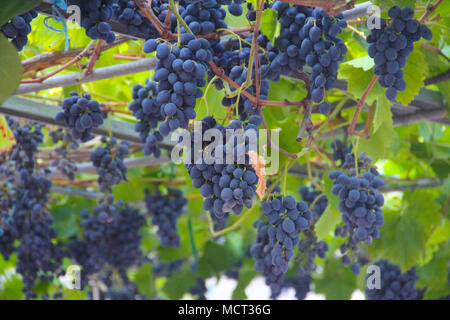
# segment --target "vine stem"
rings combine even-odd
[[[423,23],[437,8],[443,1],[444,0],[437,0],[435,3],[435,4],[428,8],[427,9],[420,19],[418,21],[421,23]]]
[[[46,75],[36,79],[28,80],[22,80],[21,83],[22,84],[43,83],[42,82],[51,77],[73,65],[78,62],[83,58],[88,55],[88,54],[95,43],[95,41],[91,41],[89,45],[79,54],[74,58],[65,64],[61,66],[52,72]]]
[[[100,39],[99,39],[96,46],[94,51],[88,62],[87,68],[83,74],[83,77],[90,75],[93,71],[93,69],[100,55],[102,48],[104,40]]]
[[[354,115],[350,126],[348,130],[349,135],[354,135],[355,133],[355,127],[360,113],[364,105],[366,99],[369,94],[375,85],[379,77],[378,75],[374,75],[374,76],[363,94],[357,105],[356,110]]]

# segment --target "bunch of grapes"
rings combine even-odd
[[[202,0],[200,1],[193,1],[185,6],[185,10],[181,14],[182,17],[187,24],[190,30],[196,35],[207,35],[221,28],[227,28],[227,25],[224,20],[226,12],[218,1],[214,0]],[[179,29],[183,33],[187,32],[183,26]]]
[[[368,50],[369,56],[373,58],[375,63],[374,73],[379,76],[378,81],[383,88],[387,88],[386,93],[386,97],[390,100],[395,100],[398,91],[404,91],[406,88],[406,83],[403,78],[404,77],[403,68],[406,64],[406,58],[411,54],[414,49],[414,42],[418,41],[422,38],[428,40],[432,40],[432,33],[428,27],[414,19],[414,10],[410,8],[402,8],[394,6],[389,9],[388,14],[391,19],[390,26],[385,19],[381,19],[381,25],[379,29],[375,28],[371,30],[371,34],[367,37],[367,42],[370,44]]]
[[[179,46],[157,41],[153,39],[149,40],[145,43],[144,50],[147,53],[156,51],[156,55],[159,60],[155,72],[153,80],[158,83],[156,88],[155,107],[159,107],[162,120],[159,125],[159,131],[162,136],[167,136],[170,132],[180,128],[187,128],[190,119],[194,119],[197,115],[194,109],[196,102],[196,98],[202,97],[203,93],[200,88],[206,85],[205,77],[206,69],[203,63],[211,59],[211,54],[208,50],[210,46],[209,42],[205,39],[195,39],[194,35],[190,34],[182,34],[181,41]]]
[[[94,40],[99,39],[105,40],[108,44],[112,44],[116,38],[109,22],[114,16],[114,5],[117,0],[69,0],[69,4],[78,6],[81,11],[81,25],[85,30],[87,36]]]
[[[277,1],[273,4],[272,8],[278,12],[278,16],[281,26],[281,31],[276,44],[280,52],[272,62],[270,68],[284,74],[288,74],[302,67],[306,64],[312,68],[310,79],[311,83],[310,91],[312,101],[316,103],[322,102],[319,107],[319,111],[324,114],[330,113],[330,106],[328,102],[323,102],[325,95],[325,90],[329,90],[333,88],[336,80],[339,63],[347,52],[347,48],[342,40],[338,36],[347,25],[342,15],[331,17],[321,8],[312,8],[296,5],[292,6],[283,2]]]
[[[71,129],[71,134],[75,140],[81,140],[82,143],[90,140],[94,137],[92,134],[92,129],[101,126],[103,123],[104,115],[98,102],[94,100],[91,100],[91,95],[87,93],[84,97],[80,97],[77,92],[71,92],[70,97],[64,99],[62,105],[63,110],[58,112],[55,117],[55,120],[59,123],[63,123]]]
[[[167,247],[180,247],[180,237],[177,231],[177,222],[179,217],[183,214],[184,208],[188,202],[180,190],[172,189],[168,189],[166,195],[162,194],[158,189],[154,194],[150,194],[148,190],[145,190],[145,201],[147,209],[152,218],[152,224],[156,225],[158,228],[157,232],[162,246]]]
[[[135,131],[139,133],[139,138],[144,144],[143,151],[145,155],[153,155],[158,158],[161,154],[161,150],[158,146],[158,142],[162,142],[163,138],[159,131],[155,130],[158,126],[159,122],[163,120],[160,110],[160,106],[156,102],[156,94],[157,84],[149,79],[147,79],[145,88],[139,84],[134,84],[132,92],[133,101],[129,104],[129,108],[138,121],[135,125]]]
[[[262,202],[262,209],[269,222],[270,226],[268,230],[268,234],[273,247],[271,251],[272,263],[275,268],[279,269],[282,274],[286,273],[288,269],[288,264],[294,253],[294,247],[300,244],[299,232],[306,230],[309,226],[314,216],[305,202],[296,202],[292,196],[286,196],[284,199],[279,196],[273,196],[271,201]]]
[[[362,174],[362,171],[368,167],[362,166],[358,166],[358,173],[355,167],[351,167],[347,174],[341,171],[333,171],[329,172],[329,178],[333,180],[333,186],[331,191],[340,198],[338,208],[342,214],[342,219],[344,226],[338,227],[335,232],[338,236],[345,237],[348,235],[348,243],[340,247],[343,254],[343,263],[348,266],[351,262],[350,257],[345,254],[349,249],[358,252],[357,244],[361,242],[371,244],[373,239],[379,239],[379,227],[384,224],[384,219],[381,208],[384,203],[384,196],[377,190],[385,184],[378,176],[377,170],[368,170]],[[364,154],[360,154],[361,163],[369,164],[371,159]],[[354,273],[359,273],[360,266],[356,263],[351,266]],[[347,155],[350,158],[354,155]]]
[[[58,156],[58,159],[52,159],[50,163],[51,166],[56,168],[64,175],[70,180],[74,180],[77,169],[76,162],[72,159],[68,159],[68,154],[69,150],[76,150],[79,146],[77,142],[73,139],[72,135],[68,131],[58,128],[58,129],[50,131],[49,135],[53,144],[56,145],[59,143],[61,144],[53,149]]]
[[[270,287],[273,295],[278,295],[281,290],[283,275],[281,268],[275,267],[272,261],[271,253],[274,248],[275,243],[269,235],[269,230],[274,230],[268,223],[261,220],[257,220],[252,224],[257,230],[256,243],[251,246],[250,251],[250,255],[255,261],[255,270],[262,273],[264,275],[266,284]]]
[[[42,125],[27,123],[22,126],[19,122],[8,116],[7,122],[14,136],[16,143],[11,153],[9,160],[13,162],[17,171],[24,169],[30,172],[33,172],[35,165],[35,161],[34,156],[37,151],[39,143],[42,143],[44,136],[42,130]]]
[[[235,120],[225,127],[217,123],[213,117],[205,117],[194,130],[191,134],[191,146],[189,162],[186,166],[195,188],[200,188],[200,192],[205,199],[203,203],[204,210],[210,211],[211,215],[220,220],[226,218],[228,213],[232,211],[236,214],[240,214],[245,206],[250,209],[254,200],[258,177],[250,163],[250,159],[247,153],[250,150],[256,150],[256,145],[258,133],[254,124]],[[215,142],[217,146],[211,152],[212,159],[205,159],[201,154],[209,144],[202,141],[209,129],[214,129],[219,136],[214,139],[223,139]],[[197,144],[201,149],[197,151]],[[255,139],[250,139],[251,135]]]
[[[373,264],[380,268],[381,284],[381,288],[376,288],[372,289],[366,288],[367,300],[416,300],[421,298],[421,291],[415,288],[415,284],[418,279],[415,268],[415,266],[403,274],[398,266],[390,263],[386,260],[379,260]],[[370,277],[370,273],[367,277]]]
[[[102,137],[101,141],[104,145],[96,148],[90,155],[90,159],[96,169],[98,176],[97,180],[99,185],[100,191],[105,192],[103,191],[111,190],[111,187],[123,181],[127,181],[126,175],[127,169],[124,163],[124,158],[128,155],[129,149],[129,144],[127,141],[123,141],[119,144],[117,144],[117,140],[114,138],[109,139],[105,137]]]
[[[8,118],[8,123],[16,139],[16,143],[8,154],[10,163],[13,163],[18,173],[18,180],[16,174],[11,170],[11,166],[3,164],[1,170],[6,176],[8,183],[1,188],[2,192],[0,226],[2,233],[0,237],[0,251],[6,260],[13,252],[17,252],[17,272],[21,274],[24,284],[23,291],[28,299],[36,297],[32,290],[37,278],[44,282],[51,280],[53,276],[59,269],[63,255],[55,243],[56,234],[52,226],[53,221],[46,207],[52,182],[44,176],[38,173],[35,167],[35,156],[38,146],[43,140],[43,136],[40,125],[34,125],[27,123],[22,126],[11,118]],[[3,162],[8,161],[3,157]]]
[[[140,9],[134,1],[126,0],[116,0],[116,2],[113,7],[114,7],[114,15],[115,19],[119,21],[122,25],[126,27],[126,33],[132,36],[135,36],[139,33],[143,35],[146,39],[151,38],[157,38],[159,35],[156,29],[147,18],[140,14]],[[152,10],[158,9],[158,6],[153,6],[156,1],[152,1]],[[153,12],[156,14],[158,12]]]
[[[12,39],[11,41],[18,51],[21,51],[26,44],[28,40],[28,35],[31,31],[31,26],[30,24],[33,19],[37,17],[38,13],[35,9],[33,9],[23,14],[13,18],[1,26],[0,30],[7,38]]]
[[[271,292],[271,299],[275,299],[285,290],[292,288],[295,292],[295,297],[299,300],[304,300],[307,294],[310,290],[311,280],[311,276],[307,275],[299,275],[295,276],[291,276],[283,278],[280,291],[275,293],[276,292]]]
[[[105,201],[101,201],[94,209],[91,215],[88,210],[82,210],[81,215],[82,220],[81,225],[84,231],[81,239],[71,239],[67,245],[69,256],[82,266],[83,270],[82,275],[82,284],[86,284],[88,276],[98,272],[106,266],[113,268],[118,271],[125,270],[131,266],[138,265],[142,260],[142,253],[140,249],[141,237],[139,231],[145,223],[145,218],[138,211],[127,206],[120,202],[114,202],[114,198],[110,195]]]

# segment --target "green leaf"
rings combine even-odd
[[[334,231],[334,228],[338,225],[341,220],[341,214],[338,209],[339,198],[330,191],[333,185],[333,181],[328,177],[328,171],[323,176],[323,183],[324,193],[328,200],[328,205],[326,209],[320,218],[317,222],[315,226],[315,230],[318,240],[323,240],[330,232]]]
[[[194,285],[196,281],[194,276],[193,276],[192,272],[184,271],[184,272],[173,274],[167,281],[164,285],[162,289],[167,295],[169,299],[176,300],[182,298],[185,293],[189,291],[190,288]]]
[[[0,26],[7,22],[12,18],[28,11],[38,6],[43,0],[22,0],[20,1],[2,1],[0,8]]]
[[[390,107],[391,105],[388,99],[383,95],[377,100],[375,111],[374,113],[373,124],[372,132],[375,133],[381,126],[384,122],[386,120],[392,119],[392,115]]]
[[[350,298],[353,292],[356,288],[357,280],[356,276],[352,273],[349,267],[345,267],[340,260],[334,259],[329,259],[326,263],[323,273],[319,279],[315,280],[315,292],[325,294],[327,299],[336,300],[346,300]]]
[[[369,56],[365,56],[360,58],[345,62],[344,64],[347,64],[352,66],[356,68],[361,68],[365,71],[367,71],[373,68],[375,64],[373,59]]]
[[[113,192],[115,199],[120,200],[134,202],[138,202],[144,200],[144,195],[142,187],[142,183],[140,178],[132,178],[127,182],[123,182],[113,187]]]
[[[364,152],[372,157],[374,162],[380,159],[385,158],[388,154],[389,149],[396,135],[393,126],[393,121],[390,113],[386,115],[384,120],[375,133],[372,127],[370,139],[360,139],[359,148],[359,152]]]
[[[416,285],[417,287],[426,289],[424,296],[425,299],[438,299],[450,295],[450,287],[448,277],[448,262],[450,259],[450,249],[448,245],[441,247],[435,254],[433,258],[430,262],[423,266],[418,268],[417,272],[419,279]]]
[[[432,200],[436,196],[435,192],[428,190],[417,190],[413,192],[411,191],[405,191],[402,207],[400,211],[385,211],[385,225],[380,228],[380,238],[373,243],[368,250],[377,255],[381,256],[398,265],[404,271],[421,262],[426,258],[426,245],[435,228],[439,225],[440,218],[439,205]]]
[[[226,248],[220,245],[210,241],[206,243],[203,255],[199,260],[198,267],[198,271],[199,275],[203,278],[207,278],[214,275],[218,274],[222,271],[228,269],[230,265],[230,255]]]
[[[407,85],[406,91],[401,92],[399,91],[397,96],[396,101],[401,103],[407,105],[413,100],[415,96],[419,94],[420,89],[424,87],[424,81],[428,73],[428,67],[426,61],[422,52],[418,44],[416,44],[414,50],[411,54],[407,59],[407,63],[403,70],[404,72],[404,79]]]
[[[281,27],[281,26],[278,19],[278,13],[276,10],[272,9],[269,8],[264,10],[261,16],[261,30],[264,35],[270,40],[273,45],[274,43],[276,38],[280,35]]]
[[[15,92],[19,85],[22,77],[23,71],[23,67],[22,65],[16,49],[6,38],[1,32],[0,34],[0,105],[9,97]],[[1,111],[1,105],[0,108]]]
[[[151,298],[153,294],[153,281],[152,266],[150,263],[146,263],[142,265],[139,268],[136,272],[134,276],[134,282],[139,292],[148,297]]]
[[[238,284],[234,290],[232,294],[232,300],[243,300],[247,299],[247,296],[245,292],[246,287],[250,284],[250,283],[258,274],[254,269],[254,261],[249,259],[246,259],[246,260],[241,268],[239,273]]]
[[[13,144],[14,145],[15,141],[14,137],[10,129],[4,116],[0,115],[0,152],[3,150],[7,150],[11,148]]]
[[[339,72],[339,78],[346,79],[348,83],[348,90],[356,99],[360,99],[366,90],[371,81],[374,76],[373,72],[371,70],[365,71],[358,67],[352,66],[354,65],[344,63],[340,65]],[[366,98],[366,103],[370,105],[381,96],[385,94],[383,89],[377,82]]]

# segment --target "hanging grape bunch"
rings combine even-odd
[[[348,237],[347,243],[341,246],[341,253],[344,254],[342,260],[345,265],[351,264],[351,257],[346,253],[358,253],[358,244],[364,242],[370,245],[374,239],[378,239],[380,235],[379,227],[384,224],[384,217],[382,213],[382,207],[384,204],[384,198],[378,189],[384,185],[383,179],[377,177],[378,173],[375,168],[370,168],[371,158],[363,153],[361,153],[358,160],[358,165],[356,166],[353,154],[347,154],[343,169],[348,172],[338,171],[330,171],[328,175],[333,181],[332,193],[336,195],[340,198],[338,208],[342,215],[343,226],[337,227],[335,232],[337,236]],[[358,274],[360,269],[359,265],[356,261],[352,266],[352,271]]]
[[[114,6],[115,0],[69,0],[69,4],[78,6],[81,11],[81,26],[86,30],[86,35],[92,39],[101,39],[105,41],[109,44],[112,44],[116,38],[109,22],[114,17]]]
[[[18,51],[22,51],[23,47],[27,44],[28,39],[28,35],[31,31],[31,26],[30,24],[33,19],[37,17],[38,12],[34,9],[15,17],[1,26],[0,31],[9,39],[11,39],[12,44],[16,47]]]
[[[386,97],[390,100],[395,100],[398,92],[406,90],[406,83],[404,80],[404,73],[402,69],[405,67],[407,57],[411,54],[414,49],[414,43],[423,38],[426,40],[432,40],[432,33],[428,27],[414,19],[414,10],[410,8],[401,8],[395,5],[389,9],[388,14],[391,19],[388,20],[381,18],[381,25],[380,29],[372,29],[370,35],[366,38],[369,45],[368,53],[370,57],[374,59],[375,65],[374,72],[378,77],[378,81],[382,88],[386,88]]]
[[[71,92],[70,97],[64,99],[61,106],[63,110],[58,112],[55,117],[55,120],[59,123],[64,124],[70,128],[73,138],[82,142],[88,141],[94,138],[92,132],[93,128],[97,128],[103,124],[104,115],[97,100],[91,100],[91,95],[87,94],[82,97],[81,98],[77,92]]]

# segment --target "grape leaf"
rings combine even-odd
[[[415,191],[405,191],[401,211],[385,211],[385,225],[380,228],[380,238],[374,241],[372,245],[367,249],[375,255],[379,255],[398,265],[404,271],[409,269],[425,258],[427,241],[432,234],[434,229],[439,224],[440,218],[439,205],[430,199],[435,199],[435,192],[428,190],[417,190]]]
[[[399,91],[397,96],[396,101],[401,103],[407,105],[413,100],[415,96],[419,94],[420,89],[424,87],[424,81],[428,73],[428,66],[426,62],[423,54],[420,49],[418,44],[416,44],[414,50],[408,58],[405,66],[403,70],[404,72],[404,79],[407,85],[406,91],[401,92]]]
[[[417,287],[426,289],[424,296],[425,299],[438,299],[450,295],[450,289],[448,277],[448,262],[450,259],[450,249],[447,244],[441,248],[435,254],[430,262],[425,265],[418,268],[417,272],[419,279],[416,284]]]
[[[330,191],[333,185],[333,181],[328,177],[328,171],[323,176],[323,185],[324,193],[328,200],[328,205],[326,209],[320,218],[317,222],[315,226],[315,230],[318,240],[323,240],[329,233],[333,231],[336,226],[341,220],[341,214],[338,209],[339,198]]]
[[[16,49],[6,38],[1,32],[0,35],[0,111],[1,109],[1,105],[7,98],[13,94],[18,87],[23,73],[23,67],[22,65]]]
[[[0,8],[0,25],[2,25],[8,21],[12,18],[28,11],[38,6],[43,0],[22,0],[20,1],[2,1]]]
[[[375,64],[373,60],[370,56],[366,56],[349,61],[348,61],[343,64],[348,64],[356,68],[361,68],[365,71],[367,71],[373,68]]]
[[[392,119],[392,115],[390,107],[390,103],[387,98],[383,95],[377,100],[373,119],[373,123],[372,132],[375,133],[381,126],[384,122],[386,120]]]
[[[254,269],[254,261],[249,259],[246,259],[243,266],[241,268],[239,272],[238,284],[234,290],[232,294],[232,299],[235,300],[243,300],[247,299],[247,296],[245,292],[246,287],[250,284],[250,283],[258,274]]]
[[[348,83],[348,90],[356,99],[360,99],[374,76],[373,72],[371,70],[365,71],[350,64],[344,64],[346,63],[340,65],[339,72],[339,78],[346,79]],[[366,98],[366,103],[370,105],[377,99],[382,95],[385,95],[384,90],[377,82]]]
[[[191,272],[185,271],[184,272],[173,274],[167,281],[164,285],[162,290],[166,293],[169,299],[176,300],[183,298],[184,293],[188,292],[191,287],[195,285],[195,278]]]
[[[4,116],[0,115],[0,153],[5,150],[9,150],[15,143],[15,140],[13,135],[10,129]]]
[[[349,299],[352,293],[355,289],[357,284],[355,275],[351,272],[350,268],[346,267],[342,264],[340,260],[334,259],[329,259],[326,264],[323,272],[320,278],[314,281],[315,285],[315,292],[325,294],[327,299],[338,300]]]
[[[139,292],[149,298],[151,298],[153,293],[153,281],[152,266],[150,263],[146,263],[142,265],[139,268],[136,272],[134,276],[134,282]]]
[[[226,248],[220,245],[210,241],[205,244],[203,256],[199,259],[198,266],[198,274],[203,278],[207,278],[229,268],[230,264],[231,257],[229,253]]]
[[[364,152],[372,157],[374,162],[380,159],[385,158],[394,139],[396,134],[393,128],[393,122],[392,117],[386,116],[384,121],[379,125],[378,129],[375,134],[372,127],[370,139],[360,139],[359,148],[359,152]]]
[[[281,27],[280,23],[278,19],[278,13],[276,10],[268,8],[264,10],[261,16],[261,30],[264,35],[270,40],[273,45],[274,43],[276,38],[280,35]]]

